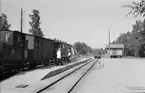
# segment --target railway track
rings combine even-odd
[[[71,93],[76,86],[82,79],[91,69],[96,63],[98,60],[93,59],[91,60],[90,60],[81,66],[77,68],[71,72],[67,74],[59,79],[50,84],[36,92],[37,93],[59,93],[57,92],[62,93]],[[76,77],[75,75],[76,73]]]

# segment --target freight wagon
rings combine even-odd
[[[53,60],[53,52],[54,54],[53,49],[53,44],[54,44],[53,40],[40,37],[27,34],[23,34],[25,35],[25,44],[24,53],[25,57],[24,59],[26,62],[25,63],[27,62],[28,65],[27,66],[29,65],[30,68],[34,68],[38,65],[44,64],[42,65],[48,65],[51,60]]]

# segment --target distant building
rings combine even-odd
[[[119,58],[117,57],[121,58],[123,56],[124,46],[123,44],[110,44],[110,46],[109,48],[109,43],[108,46],[107,44],[105,48],[107,53],[105,54],[109,57],[114,58]]]

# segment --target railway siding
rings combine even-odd
[[[92,58],[88,58],[90,59],[84,60],[85,61],[75,63],[62,68],[54,70],[55,71],[52,71],[46,75],[40,80],[42,80],[46,79],[59,74],[72,68],[76,66],[86,62]]]

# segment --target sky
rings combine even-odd
[[[102,47],[104,48],[108,43],[108,38],[109,26],[110,28],[110,40],[111,42],[117,38],[120,34],[120,33],[124,33],[128,31],[132,31],[132,25],[135,24],[135,20],[142,20],[143,18],[139,16],[140,17],[135,18],[131,15],[127,17],[126,16],[130,9],[121,7],[126,4],[131,4],[132,1],[140,1],[138,0],[0,0],[0,7],[1,13],[5,13],[7,15],[8,21],[11,25],[11,30],[16,30],[20,31],[20,11],[22,7],[24,11],[23,16],[23,32],[25,33],[29,33],[30,26],[29,23],[32,20],[29,18],[29,14],[32,14],[32,10],[35,9],[39,10],[40,14],[40,21],[42,22],[40,26],[46,38],[50,38],[52,39],[56,38],[69,43],[72,44],[77,41],[81,42],[85,42],[85,43],[93,48],[98,48]]]

